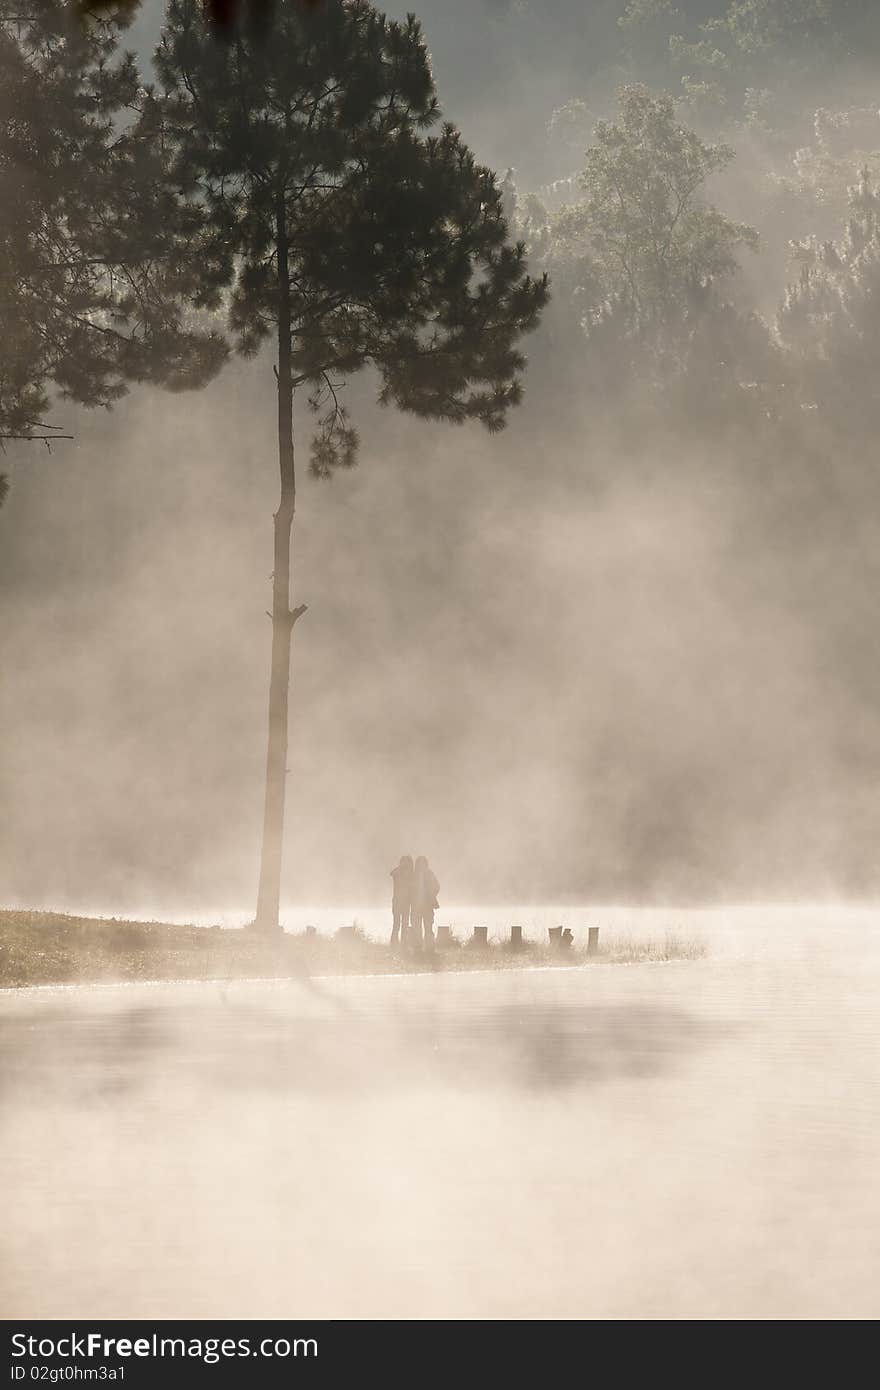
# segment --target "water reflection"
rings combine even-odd
[[[353,1009],[350,1004],[315,1017],[298,1013],[296,991],[290,986],[290,1009],[262,1008],[250,1001],[213,1001],[197,1009],[159,997],[150,1005],[121,1006],[92,1015],[70,1001],[48,1010],[37,1025],[31,1015],[0,1025],[0,1079],[5,1090],[37,1088],[44,1098],[59,1090],[86,1103],[91,1097],[133,1090],[170,1075],[192,1086],[272,1092],[310,1091],[322,1094],[446,1086],[460,1088],[558,1088],[589,1085],[622,1077],[652,1077],[738,1030],[733,1023],[699,1017],[678,1006],[644,1002],[524,1003],[486,1007],[485,1011],[437,1012],[426,999],[421,1008]]]

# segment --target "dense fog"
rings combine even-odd
[[[693,422],[685,406],[638,415],[646,381],[596,391],[596,368],[551,255],[551,304],[526,344],[525,402],[497,437],[379,410],[368,371],[346,387],[362,443],[358,468],[321,482],[301,471],[294,541],[294,599],[310,607],[294,633],[284,902],[381,901],[400,853],[429,854],[447,901],[681,901],[874,895],[876,891],[880,733],[876,623],[880,512],[870,411],[850,434],[803,396],[784,428],[763,430],[745,417],[763,383],[736,382],[745,404]],[[271,348],[252,361],[233,360],[205,390],[177,396],[138,386],[109,413],[56,402],[52,417],[76,438],[53,446],[9,443],[3,465],[12,485],[0,515],[2,899],[10,904],[168,915],[248,909],[255,893],[265,757],[272,516],[278,489]],[[579,196],[546,188],[579,172],[596,118],[614,116],[616,86],[633,79],[681,93],[660,36],[647,56],[621,46],[617,5],[425,3],[420,8],[444,112],[500,178],[512,166],[519,209],[533,190],[550,210]],[[770,327],[792,276],[789,239],[843,234],[847,187],[880,148],[875,71],[850,38],[822,84],[810,62],[792,62],[764,107],[738,76],[715,105],[692,98],[681,114],[707,140],[728,140],[736,156],[708,185],[716,206],[761,234],[728,292],[738,311],[762,313]],[[147,0],[129,37],[146,65],[162,21],[156,0]],[[297,396],[296,434],[303,461],[312,422]],[[857,117],[815,121],[818,107]]]

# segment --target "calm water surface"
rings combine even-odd
[[[0,1176],[6,1200],[0,1302],[5,1317],[303,1317],[862,1318],[880,1315],[880,913],[847,909],[774,908],[694,913],[481,911],[488,926],[600,922],[656,937],[668,928],[707,942],[706,959],[665,964],[477,974],[229,984],[106,986],[0,992],[0,1075],[4,1092]]]

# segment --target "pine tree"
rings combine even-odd
[[[93,17],[68,0],[0,0],[0,313],[4,331],[0,347],[0,439],[51,440],[59,431],[45,420],[51,391],[88,406],[108,406],[125,393],[129,381],[151,381],[176,390],[203,384],[223,362],[226,348],[220,335],[190,320],[190,305],[216,303],[217,293],[202,272],[197,290],[188,272],[204,218],[169,179],[168,161],[154,121],[154,102],[142,89],[133,56],[118,53],[119,36],[126,21],[125,7]]]
[[[478,164],[452,125],[441,124],[428,55],[417,20],[391,21],[363,0],[328,0],[317,6],[279,0],[262,26],[239,18],[220,42],[210,33],[199,0],[171,0],[156,65],[165,94],[166,133],[177,147],[179,178],[197,186],[229,268],[229,321],[241,353],[254,355],[269,336],[276,346],[280,502],[274,518],[273,626],[264,825],[256,926],[270,931],[278,928],[288,728],[289,669],[292,632],[306,605],[291,606],[291,537],[296,505],[293,399],[302,389],[315,416],[309,466],[318,477],[355,463],[358,440],[340,394],[342,380],[369,363],[380,376],[379,400],[421,417],[457,423],[475,420],[496,431],[521,396],[519,335],[534,325],[547,294],[545,283],[527,277],[522,246],[510,244],[494,173]]]

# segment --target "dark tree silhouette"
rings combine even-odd
[[[124,13],[82,18],[78,5],[60,0],[0,0],[0,319],[0,439],[58,439],[58,427],[45,423],[50,389],[87,406],[107,406],[124,394],[130,381],[151,381],[176,390],[201,385],[222,363],[226,350],[223,339],[189,320],[189,302],[211,305],[212,293],[202,272],[197,289],[188,271],[205,217],[168,179],[168,162],[157,135],[153,103],[141,88],[133,57],[117,53]]]
[[[254,355],[270,334],[276,344],[280,503],[274,519],[273,627],[264,826],[256,926],[272,931],[278,928],[288,728],[291,633],[306,605],[291,606],[291,536],[296,504],[293,392],[304,387],[317,418],[311,445],[311,471],[320,476],[355,462],[358,440],[338,393],[346,376],[371,363],[380,378],[379,400],[426,418],[455,422],[474,420],[498,430],[521,395],[518,336],[534,325],[546,297],[546,283],[527,277],[523,247],[510,244],[494,174],[477,163],[452,125],[438,126],[438,106],[426,49],[415,18],[393,23],[362,0],[328,0],[315,7],[277,0],[268,31],[255,32],[245,20],[233,25],[224,43],[211,33],[198,0],[172,0],[156,64],[165,93],[166,137],[177,149],[179,179],[197,186],[229,264],[229,322],[242,353]]]

